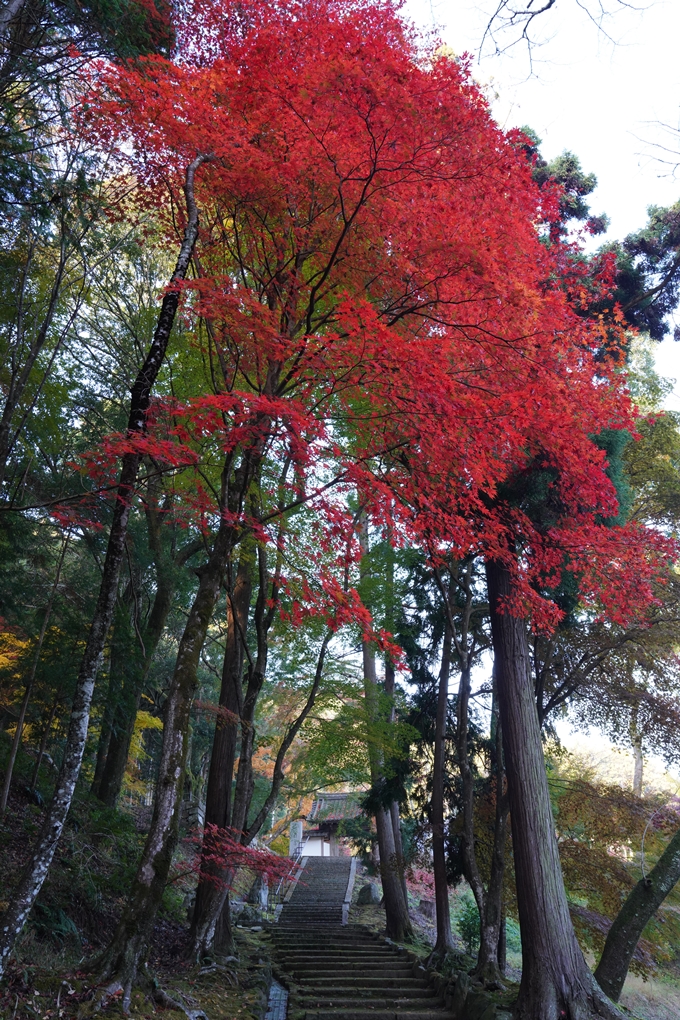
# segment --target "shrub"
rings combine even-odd
[[[462,902],[462,908],[457,920],[456,925],[458,933],[464,944],[466,953],[473,955],[477,952],[480,942],[480,921],[478,909],[475,900],[470,896],[466,896]]]

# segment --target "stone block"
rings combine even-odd
[[[430,920],[434,921],[436,917],[436,907],[434,899],[421,898],[419,901],[418,908],[419,912],[421,913]]]
[[[465,1001],[465,1020],[495,1020],[496,1012],[496,1007],[486,992],[482,991],[469,991]]]
[[[470,977],[466,974],[460,974],[454,988],[451,1005],[451,1014],[454,1020],[466,1020],[466,1002],[470,986]]]
[[[357,903],[360,905],[378,905],[381,901],[381,896],[380,892],[375,884],[368,882],[359,891],[357,899]]]

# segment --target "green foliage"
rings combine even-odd
[[[124,58],[155,52],[169,53],[174,42],[174,33],[171,18],[171,6],[164,0],[153,0],[147,3],[136,0],[90,0],[86,3],[77,3],[72,0],[67,6],[75,22],[80,24],[89,37],[94,36],[93,44],[102,48],[105,53]],[[96,41],[95,32],[100,36]]]
[[[625,467],[625,452],[632,440],[632,436],[627,430],[617,429],[604,429],[594,439],[596,445],[606,453],[608,462],[606,473],[615,488],[619,506],[617,515],[606,519],[605,523],[609,526],[623,525],[629,517],[632,503],[633,495]]]
[[[374,873],[376,869],[372,856],[372,852],[376,842],[376,835],[372,820],[363,813],[354,818],[342,820],[338,827],[338,835],[349,839],[353,852],[358,855],[370,874]]]
[[[680,288],[680,203],[667,207],[649,206],[648,223],[640,230],[630,234],[622,241],[608,245],[605,250],[615,256],[617,268],[616,289],[613,298],[620,303],[630,324],[655,340],[661,340],[669,331],[668,316],[677,305]]]
[[[477,952],[480,942],[480,921],[479,912],[474,898],[468,894],[463,898],[461,910],[456,920],[456,929],[464,944],[466,953],[471,956]]]
[[[40,938],[50,938],[58,947],[62,947],[66,940],[71,939],[81,946],[82,942],[78,929],[72,920],[61,907],[53,907],[37,901],[31,916],[31,925],[33,929]]]
[[[513,917],[506,917],[506,944],[508,952],[516,954],[521,952],[522,948],[520,930],[518,922]]]
[[[539,187],[553,186],[557,185],[561,190],[559,206],[560,218],[560,232],[566,233],[566,225],[573,220],[580,222],[588,221],[587,225],[591,233],[596,234],[606,231],[609,221],[605,215],[593,217],[586,199],[597,187],[597,179],[594,173],[587,174],[583,171],[579,158],[567,150],[550,161],[545,161],[540,152],[541,139],[530,127],[524,126],[521,130],[526,140],[524,148],[532,165],[532,175]]]

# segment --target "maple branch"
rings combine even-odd
[[[349,467],[328,482],[316,489],[311,493],[302,496],[258,519],[258,524],[263,524],[299,506],[304,505],[347,478],[350,472]],[[353,467],[408,446],[407,440],[394,444],[381,450],[356,459],[353,463]]]

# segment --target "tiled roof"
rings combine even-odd
[[[361,812],[359,801],[360,793],[320,793],[314,801],[311,810],[307,816],[308,822],[317,822],[338,821],[357,817]]]

